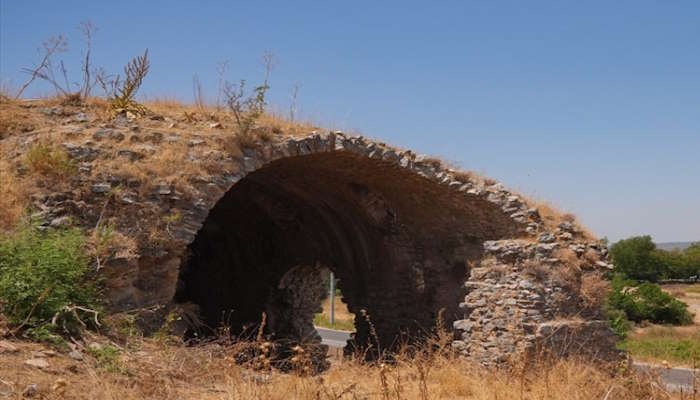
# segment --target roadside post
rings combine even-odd
[[[330,300],[330,321],[331,327],[335,328],[334,327],[334,299],[335,295],[334,274],[331,270],[330,275],[330,294],[329,292]]]

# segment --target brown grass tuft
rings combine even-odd
[[[610,289],[610,283],[603,278],[602,274],[598,272],[584,274],[582,277],[579,294],[585,307],[592,309],[596,309],[601,307]]]
[[[30,147],[24,157],[24,164],[30,172],[49,178],[56,180],[63,178],[70,177],[76,173],[77,169],[75,163],[71,161],[66,152],[61,148],[47,142],[39,142]]]
[[[239,365],[240,352],[252,348],[241,344],[228,345],[221,343],[193,346],[184,346],[168,341],[144,338],[132,333],[133,321],[129,319],[114,324],[130,338],[122,347],[103,337],[92,337],[92,341],[112,350],[108,357],[97,351],[85,351],[85,360],[79,362],[61,354],[46,359],[52,367],[46,370],[23,366],[24,360],[43,349],[39,344],[13,342],[19,351],[0,356],[1,389],[13,398],[21,398],[21,393],[29,384],[37,384],[38,398],[71,398],[132,400],[148,398],[159,399],[184,398],[211,400],[215,399],[314,400],[392,399],[469,399],[473,400],[520,399],[578,400],[601,399],[631,400],[642,399],[681,399],[665,392],[655,380],[638,376],[629,371],[622,371],[572,359],[550,363],[532,362],[511,370],[488,370],[440,349],[426,347],[397,355],[392,361],[367,363],[355,358],[335,361],[328,372],[314,376],[304,372],[303,360],[298,363],[301,370],[293,369],[291,374],[265,368],[255,370]],[[298,349],[293,356],[306,353]]]
[[[29,194],[30,190],[28,182],[18,176],[8,161],[4,159],[0,159],[0,187],[3,187],[0,191],[0,232],[10,230],[18,224],[24,212],[27,208],[29,204]],[[4,152],[3,146],[0,146],[0,152]]]

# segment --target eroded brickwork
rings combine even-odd
[[[135,247],[112,253],[100,265],[113,311],[170,304],[175,300],[194,303],[211,325],[225,312],[237,313],[239,326],[255,322],[266,308],[275,314],[272,328],[286,335],[306,336],[313,303],[298,303],[297,292],[281,289],[296,266],[322,264],[336,271],[352,313],[368,312],[384,345],[391,343],[400,332],[418,333],[431,325],[442,309],[455,332],[454,349],[485,364],[498,364],[546,347],[558,354],[614,354],[610,331],[597,308],[588,304],[580,286],[585,278],[607,270],[606,249],[568,221],[554,227],[545,223],[538,209],[497,183],[460,173],[428,158],[359,137],[350,137],[338,132],[316,132],[301,138],[278,137],[234,155],[226,153],[222,144],[202,136],[185,143],[189,163],[206,164],[207,175],[184,176],[192,189],[184,194],[175,182],[155,179],[148,194],[135,189],[140,184],[118,169],[109,174],[89,172],[103,157],[120,157],[126,166],[146,162],[166,143],[180,141],[179,137],[117,126],[97,131],[88,140],[76,133],[75,139],[62,144],[81,169],[71,188],[57,192],[49,190],[33,199],[37,215],[46,225],[61,226],[70,223],[92,229],[106,214],[115,220],[118,233],[135,240]],[[365,321],[358,317],[355,343],[361,345],[369,340]],[[138,149],[118,147],[125,141],[139,145]],[[285,315],[281,303],[296,310]],[[567,259],[557,253],[566,249]]]

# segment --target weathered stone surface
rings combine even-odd
[[[105,140],[110,140],[118,142],[124,140],[125,136],[122,132],[112,129],[107,128],[103,129],[100,129],[93,133],[93,139],[98,141]]]
[[[42,358],[33,358],[24,361],[24,364],[30,366],[35,367],[41,369],[45,369],[49,367],[49,362]]]
[[[92,185],[92,192],[95,193],[105,193],[111,190],[111,184],[107,183],[97,183]]]
[[[193,305],[206,324],[216,328],[224,315],[229,326],[240,333],[259,323],[263,311],[270,319],[265,334],[272,338],[318,340],[309,329],[315,303],[313,279],[298,266],[327,266],[340,277],[344,298],[357,317],[353,344],[364,346],[374,341],[366,317],[372,322],[380,343],[388,349],[402,331],[417,336],[433,327],[439,312],[455,334],[454,348],[465,356],[490,365],[506,362],[539,346],[556,347],[558,342],[541,340],[550,323],[580,314],[589,335],[605,339],[608,329],[597,312],[583,309],[575,289],[581,276],[575,275],[570,282],[556,282],[549,275],[566,267],[556,251],[569,248],[579,259],[591,251],[602,261],[586,263],[587,271],[608,270],[607,248],[585,238],[575,224],[566,221],[552,227],[527,200],[506,190],[503,185],[461,174],[434,160],[363,138],[334,133],[313,132],[301,138],[274,136],[273,140],[234,153],[224,152],[216,138],[154,131],[126,119],[95,132],[90,141],[63,144],[70,156],[81,162],[76,186],[71,191],[35,199],[35,213],[49,225],[61,226],[69,221],[91,229],[106,210],[123,235],[135,241],[133,253],[110,256],[101,268],[111,309],[116,310],[181,303]],[[129,176],[118,169],[106,173],[95,167],[105,158],[137,161],[143,167],[166,146],[184,149],[183,164],[150,169],[148,175]],[[163,168],[180,173],[173,177],[156,176]],[[609,342],[601,339],[600,350],[610,349]],[[87,135],[79,133],[70,140],[85,140]]]

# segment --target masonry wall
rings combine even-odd
[[[221,312],[233,307],[251,314],[238,320],[241,326],[269,307],[285,275],[298,266],[322,264],[337,271],[354,314],[367,308],[384,342],[389,344],[400,329],[416,332],[433,322],[440,309],[445,309],[455,335],[454,347],[462,354],[486,364],[498,364],[547,347],[560,354],[615,355],[611,333],[596,307],[590,307],[580,287],[587,276],[595,276],[608,269],[605,249],[569,222],[556,226],[547,225],[536,207],[498,184],[451,170],[427,158],[362,138],[327,132],[300,138],[279,137],[232,156],[203,138],[189,144],[192,163],[206,162],[208,174],[185,177],[193,189],[188,193],[179,192],[175,183],[155,180],[151,193],[139,193],[126,173],[92,174],[89,169],[104,157],[123,157],[125,166],[158,151],[167,138],[117,126],[85,140],[78,139],[62,144],[81,166],[81,174],[74,187],[37,196],[34,203],[46,225],[61,225],[67,215],[75,224],[91,228],[104,217],[118,218],[118,232],[136,240],[135,250],[111,253],[100,265],[112,311],[165,307],[177,301],[197,303],[204,319],[213,325]],[[148,144],[144,154],[121,152],[118,144],[125,140]],[[230,290],[240,279],[260,286],[248,297]],[[367,327],[358,320],[357,342],[367,342]],[[593,343],[583,337],[600,338]]]

